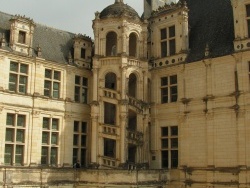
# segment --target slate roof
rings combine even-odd
[[[33,56],[36,56],[37,54],[36,50],[38,45],[41,47],[42,53],[42,58],[53,61],[61,63],[65,63],[68,61],[67,58],[70,51],[72,52],[73,50],[73,39],[75,35],[75,34],[57,29],[40,24],[35,23],[36,25],[34,32],[33,39],[33,47],[34,51]],[[9,46],[10,31],[10,24],[9,20],[14,16],[9,14],[8,14],[1,12],[0,13],[0,38],[3,32],[4,34],[5,32],[6,44],[7,42],[5,49],[12,51],[8,46]]]
[[[205,51],[206,44],[208,44],[210,52],[210,57],[217,57],[227,55],[233,53],[234,49],[233,43],[234,39],[234,25],[233,12],[230,0],[186,0],[189,10],[189,17],[190,37],[189,35],[190,51],[187,60],[189,62],[197,61],[203,59]]]

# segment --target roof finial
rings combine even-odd
[[[115,3],[123,3],[123,0],[115,0]]]

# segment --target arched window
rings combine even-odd
[[[116,74],[109,72],[111,73],[106,74],[105,79],[105,88],[116,90],[116,84],[117,86],[116,81]]]
[[[117,54],[117,34],[114,32],[109,32],[106,37],[106,56],[116,56]]]
[[[131,33],[129,36],[129,56],[137,57],[136,56],[137,50],[136,52],[137,46],[137,37],[135,33]]]
[[[137,79],[135,74],[132,73],[129,77],[128,91],[128,95],[132,97],[136,98],[137,83]]]

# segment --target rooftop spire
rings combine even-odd
[[[123,0],[115,0],[115,3],[123,3]]]

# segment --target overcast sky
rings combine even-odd
[[[17,14],[24,15],[33,19],[35,22],[55,28],[74,33],[80,33],[85,34],[93,38],[92,25],[92,21],[96,15],[94,13],[97,11],[101,12],[106,6],[113,4],[116,0],[0,0],[0,11],[14,15]],[[143,10],[143,0],[124,0],[124,2],[134,8],[138,13],[141,17]]]

